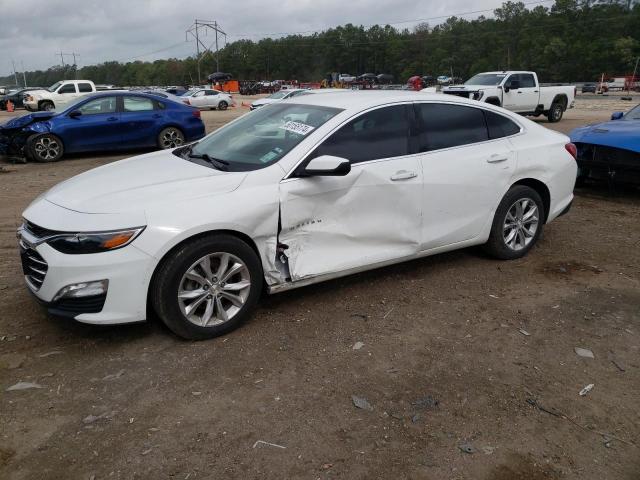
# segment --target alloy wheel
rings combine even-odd
[[[173,148],[180,146],[184,143],[184,139],[182,133],[178,130],[174,128],[169,128],[164,131],[161,138],[161,144],[164,149]]]
[[[49,137],[43,137],[38,139],[37,139],[34,145],[34,150],[38,157],[44,160],[50,160],[55,158],[59,155],[60,151],[60,145],[56,140]]]
[[[505,245],[511,249],[516,251],[524,249],[531,243],[535,236],[539,225],[539,210],[537,205],[531,198],[522,198],[514,202],[507,212],[503,225],[503,237]]]
[[[202,327],[208,327],[220,325],[228,321],[236,315],[243,307],[248,298],[251,287],[251,280],[248,267],[242,260],[234,255],[223,252],[208,254],[192,264],[180,280],[177,297],[180,308],[186,319],[195,325]]]

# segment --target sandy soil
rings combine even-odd
[[[53,165],[8,165],[0,176],[0,479],[282,479],[286,478],[535,480],[540,479],[640,479],[640,226],[640,195],[633,189],[613,196],[598,185],[579,190],[571,213],[548,225],[538,245],[524,260],[497,263],[471,248],[265,298],[251,321],[225,338],[199,343],[182,342],[155,321],[125,327],[95,328],[48,318],[28,294],[21,278],[14,233],[24,207],[37,195],[69,176],[128,155],[77,156]],[[585,98],[557,125],[542,124],[566,132],[578,125],[608,118],[612,110],[629,108],[629,102]],[[209,131],[242,113],[240,108],[223,112],[203,112]],[[19,381],[38,383],[42,388],[6,391]],[[366,399],[372,410],[355,408],[352,396]],[[574,347],[590,348],[596,358],[578,357]],[[583,397],[577,393],[590,383],[594,389]]]

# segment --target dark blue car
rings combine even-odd
[[[614,112],[610,121],[585,126],[574,129],[570,134],[571,141],[577,146],[578,178],[579,183],[588,178],[613,182],[640,184],[640,104],[626,113],[620,112]]]
[[[63,112],[37,112],[13,119],[0,127],[0,153],[12,157],[22,157],[41,162],[51,162],[59,160],[65,153],[93,152],[156,147],[162,149],[173,148],[202,138],[205,134],[205,128],[198,109],[148,94],[127,92],[111,92],[87,96],[70,105]]]

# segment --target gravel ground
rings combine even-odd
[[[48,318],[24,288],[14,239],[21,212],[35,196],[72,175],[130,155],[74,156],[57,164],[6,165],[0,176],[0,473],[2,479],[193,479],[374,478],[523,480],[550,479],[640,479],[640,226],[640,195],[636,190],[620,191],[615,197],[598,185],[579,190],[571,213],[547,226],[538,245],[524,260],[497,262],[470,248],[264,298],[255,316],[239,330],[217,340],[193,343],[179,340],[156,321],[127,326],[98,328]],[[584,123],[606,119],[613,110],[629,108],[629,103],[610,98],[581,98],[560,124],[546,125],[564,132]],[[209,132],[245,111],[242,107],[224,112],[202,112]],[[18,382],[33,382],[42,388],[6,391]],[[577,356],[575,347],[590,349],[595,358]],[[593,390],[581,397],[579,391],[590,383]]]

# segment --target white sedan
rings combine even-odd
[[[196,90],[190,91],[179,97],[183,103],[199,108],[205,108],[221,110],[225,110],[230,106],[235,104],[231,95],[214,89],[200,89]]]
[[[52,313],[95,325],[144,321],[150,306],[171,330],[182,337],[196,339],[213,337],[233,329],[250,316],[263,290],[274,293],[374,268],[473,245],[482,245],[497,259],[516,259],[531,251],[546,224],[570,209],[576,175],[575,148],[568,138],[500,108],[456,97],[399,91],[357,92],[303,96],[265,107],[241,117],[192,145],[130,158],[94,169],[66,181],[37,198],[24,212],[24,223],[18,233],[26,285]]]

